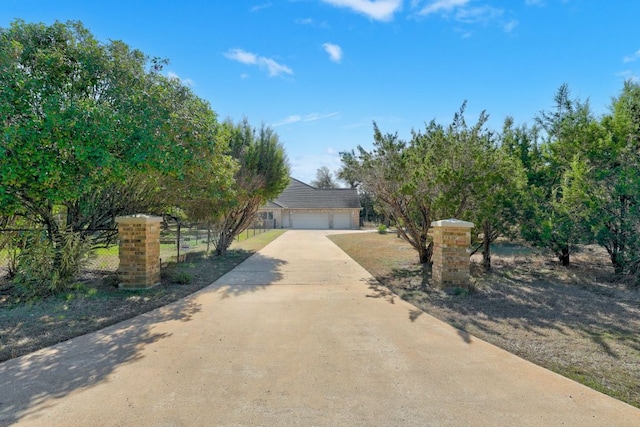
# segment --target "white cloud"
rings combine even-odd
[[[453,20],[464,25],[472,25],[476,24],[487,25],[494,25],[500,27],[507,33],[513,31],[519,23],[516,19],[505,19],[505,10],[488,5],[476,2],[472,3],[472,0],[431,0],[419,10],[417,14],[423,16],[438,15],[444,18]],[[466,37],[472,33],[467,30],[461,31]],[[420,1],[412,1],[413,7],[418,7]]]
[[[343,53],[342,48],[338,45],[330,43],[325,43],[321,46],[323,46],[324,50],[328,53],[331,60],[338,63],[341,62],[342,56],[343,58]]]
[[[627,70],[616,73],[616,76],[621,77],[625,80],[628,80],[633,82],[636,83],[640,82],[640,77],[630,70]]]
[[[402,7],[402,0],[321,0],[324,2],[339,7],[347,8],[367,16],[372,19],[382,21],[389,21],[393,19],[393,15]]]
[[[468,24],[482,23],[486,24],[500,17],[505,12],[501,9],[497,9],[490,6],[484,5],[485,6],[473,7],[466,7],[460,8],[456,11],[455,16],[456,21]]]
[[[283,74],[293,74],[293,72],[288,66],[278,63],[274,60],[269,58],[259,57],[259,65],[264,68],[267,68],[270,76],[277,76]]]
[[[471,31],[465,28],[461,28],[457,27],[453,29],[456,33],[460,34],[461,37],[466,39],[471,37],[474,35],[473,31]]]
[[[279,63],[272,59],[254,54],[255,53],[248,52],[241,49],[232,49],[227,52],[224,55],[228,58],[247,65],[256,65],[262,69],[266,69],[270,77],[286,74],[293,75],[293,70],[287,66]]]
[[[186,86],[191,87],[195,86],[195,84],[193,80],[188,78],[182,79],[179,75],[174,72],[169,71],[168,73],[167,71],[167,77],[170,79],[174,79],[179,80],[182,84]]]
[[[284,125],[298,122],[302,120],[302,117],[298,115],[292,115],[279,122],[272,124],[271,126],[275,127]]]
[[[226,57],[233,60],[246,64],[251,65],[256,65],[258,62],[258,58],[255,54],[245,51],[241,49],[232,49],[225,54]]]
[[[272,3],[270,2],[266,2],[268,3],[265,3],[253,6],[250,10],[251,12],[255,12],[268,8],[272,6]]]
[[[634,54],[626,56],[623,58],[623,62],[626,63],[632,62],[637,60],[640,59],[640,50],[639,50],[634,53]]]
[[[326,29],[330,28],[329,24],[327,22],[323,21],[317,22],[311,18],[299,18],[294,21],[297,25],[311,26],[312,27]]]
[[[525,0],[525,4],[528,6],[532,6],[533,5],[537,6],[541,6],[544,4],[543,0]]]
[[[431,2],[426,6],[421,9],[419,13],[421,15],[427,15],[435,13],[448,13],[452,11],[457,8],[465,6],[469,3],[469,0],[436,0]]]
[[[300,19],[300,18],[295,20],[295,23],[301,25],[312,25],[314,24],[314,20],[311,18],[304,18]]]
[[[273,124],[270,126],[276,127],[289,124],[300,122],[313,122],[319,120],[325,119],[338,116],[340,114],[337,112],[333,112],[324,114],[316,113],[312,113],[308,114],[304,117],[299,115],[291,115],[279,122]]]
[[[513,19],[512,19],[503,26],[504,31],[508,33],[512,32],[517,26],[519,24],[517,20]]]
[[[340,113],[336,112],[333,112],[331,113],[324,114],[314,113],[308,114],[308,115],[304,117],[303,121],[308,122],[335,117]]]

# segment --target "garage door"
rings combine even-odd
[[[333,229],[351,229],[351,216],[349,212],[341,212],[339,213],[334,213],[333,220]]]
[[[295,229],[329,229],[329,213],[294,213],[291,218],[291,227]]]

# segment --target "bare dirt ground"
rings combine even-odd
[[[184,297],[210,284],[285,231],[273,230],[234,244],[226,256],[219,257],[197,253],[189,254],[185,263],[170,264],[161,270],[161,284],[149,290],[138,291],[122,290],[117,287],[117,276],[112,276],[86,282],[79,282],[75,289],[57,296],[29,303],[20,302],[9,282],[0,280],[0,362],[94,331],[165,305]]]
[[[472,288],[470,292],[459,289],[445,292],[431,287],[431,272],[418,265],[415,251],[404,241],[393,234],[363,233],[330,236],[335,242],[379,281],[370,285],[372,297],[384,298],[392,304],[398,296],[419,308],[408,314],[412,319],[427,313],[460,329],[460,334],[468,339],[474,336],[494,344],[510,352],[640,408],[640,288],[630,288],[616,280],[605,252],[595,247],[588,247],[572,257],[572,267],[564,268],[551,258],[519,245],[504,243],[495,246],[492,272],[484,273],[479,266],[480,256],[472,256]]]

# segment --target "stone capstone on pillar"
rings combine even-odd
[[[433,265],[432,270],[432,277],[435,285],[441,288],[452,287],[460,287],[468,289],[470,280],[470,262],[468,250],[471,242],[471,230],[474,226],[474,223],[463,221],[456,219],[448,219],[444,220],[431,222],[434,246],[432,258]]]
[[[160,284],[160,226],[163,218],[145,215],[138,214],[127,216],[117,217],[115,221],[118,226],[119,250],[120,265],[119,270],[120,287],[127,289],[147,289]]]

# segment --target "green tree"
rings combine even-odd
[[[54,216],[54,206],[77,200],[95,189],[99,184],[112,181],[115,177],[122,178],[128,168],[146,168],[148,161],[158,160],[159,150],[151,150],[151,136],[146,128],[150,127],[138,113],[145,108],[139,93],[145,93],[140,83],[146,75],[146,60],[140,52],[130,50],[117,41],[107,46],[98,43],[80,23],[29,24],[17,20],[7,29],[0,29],[1,73],[0,78],[5,89],[0,96],[0,109],[3,119],[3,141],[0,150],[0,208],[5,212],[15,212],[28,216],[47,227],[51,236],[59,226]],[[153,115],[147,123],[155,121]]]
[[[358,146],[358,151],[352,155],[343,156],[343,170],[359,181],[365,191],[373,195],[386,216],[397,223],[400,235],[408,241],[417,252],[421,263],[430,263],[434,245],[427,234],[433,220],[448,218],[473,219],[473,208],[489,213],[489,206],[497,200],[497,196],[490,196],[502,183],[497,176],[495,162],[500,159],[493,136],[485,127],[488,116],[483,112],[474,126],[468,126],[464,118],[466,102],[455,115],[451,124],[445,127],[433,121],[427,124],[424,131],[413,132],[410,142],[401,141],[396,134],[383,135],[374,122],[374,148],[370,152]],[[499,220],[486,217],[486,224],[496,224]],[[488,239],[495,235],[493,231],[487,234]]]
[[[603,118],[603,125],[610,137],[600,139],[606,146],[593,149],[593,157],[598,158],[596,182],[600,190],[591,196],[596,202],[596,217],[598,221],[595,225],[597,242],[608,250],[612,264],[618,273],[637,275],[640,271],[640,188],[640,84],[630,81],[626,81],[620,95],[613,100],[611,116]]]
[[[431,199],[423,196],[422,189],[414,181],[406,178],[411,176],[407,143],[399,139],[397,134],[383,134],[374,122],[374,137],[373,150],[368,151],[358,145],[355,159],[351,158],[350,171],[359,178],[363,192],[373,195],[382,213],[389,219],[396,223],[401,234],[417,252],[421,263],[430,263],[432,252],[432,245],[429,241],[427,234],[431,221]]]
[[[263,124],[260,129],[256,130],[245,119],[236,125],[229,121],[225,122],[225,126],[229,134],[229,153],[239,166],[235,174],[233,188],[212,213],[217,235],[215,243],[216,255],[223,255],[230,245],[235,237],[254,222],[257,210],[268,200],[274,198],[284,190],[289,183],[289,166],[285,151],[279,140],[278,135],[270,128]]]
[[[359,164],[358,159],[354,151],[350,151],[340,152],[339,155],[341,162],[341,166],[336,173],[336,178],[345,183],[351,188],[358,188],[361,183],[358,170]]]
[[[366,191],[360,180],[360,164],[354,150],[339,153],[341,162],[341,166],[336,173],[336,178],[345,183],[352,189],[357,189],[362,209],[360,213],[361,223],[373,221],[378,222],[382,221],[384,218],[376,204],[375,198],[370,192]]]
[[[567,174],[576,156],[582,155],[588,147],[592,146],[594,118],[588,102],[582,102],[576,99],[571,99],[568,85],[564,84],[557,91],[555,97],[555,109],[549,112],[542,111],[536,120],[544,134],[543,142],[538,150],[536,143],[532,146],[528,156],[529,162],[527,173],[528,179],[528,191],[531,198],[528,208],[522,220],[522,233],[524,238],[536,245],[547,248],[553,252],[564,267],[570,265],[570,257],[577,244],[582,242],[584,236],[581,223],[576,218],[572,201],[565,196]]]
[[[637,276],[640,270],[640,194],[640,85],[630,81],[626,81],[619,97],[613,99],[610,114],[603,117],[599,123],[593,123],[589,129],[590,137],[580,154],[575,156],[565,176],[564,186],[566,195],[571,204],[572,214],[578,218],[583,225],[583,231],[589,240],[597,243],[606,249],[615,271],[619,274]]]
[[[486,272],[491,269],[491,244],[502,236],[514,236],[519,222],[522,204],[526,202],[526,175],[520,159],[510,153],[510,149],[503,144],[505,133],[499,137],[499,145],[489,145],[481,148],[476,155],[475,181],[473,185],[473,190],[469,220],[474,222],[477,233],[474,240],[479,243],[478,248],[482,248],[482,265]]]
[[[215,116],[208,107],[175,79],[166,78],[160,74],[164,61],[149,58],[118,40],[100,44],[80,22],[56,23],[49,26],[15,21],[10,27],[0,29],[0,111],[3,139],[0,145],[0,214],[20,216],[45,227],[55,255],[53,267],[61,266],[66,231],[76,232],[111,221],[116,214],[132,213],[131,209],[159,204],[149,195],[162,189],[162,178],[184,179],[186,172],[211,162],[211,156],[200,161],[201,152],[222,152],[214,133],[206,131],[215,124]],[[108,206],[97,197],[117,198],[120,203]],[[123,191],[134,185],[136,191]]]
[[[331,189],[338,188],[338,184],[335,181],[331,172],[328,167],[322,165],[316,172],[316,179],[310,183],[311,185],[317,188],[322,189]]]
[[[169,81],[178,90],[179,98],[173,101],[174,110],[174,122],[167,131],[179,131],[174,138],[189,155],[182,163],[178,171],[168,174],[162,174],[157,180],[160,185],[160,206],[176,208],[184,212],[187,218],[192,221],[202,222],[211,220],[213,212],[217,212],[225,203],[233,197],[234,176],[239,168],[238,162],[229,152],[230,129],[224,124],[218,123],[217,117],[208,103],[195,96],[188,88],[184,88],[176,78]]]
[[[445,128],[432,121],[422,133],[414,133],[410,149],[414,176],[414,184],[424,192],[424,197],[431,200],[431,219],[458,218],[474,222],[477,239],[482,249],[484,268],[488,270],[491,266],[491,243],[503,234],[508,233],[515,222],[515,210],[516,198],[524,182],[523,171],[519,161],[510,155],[508,151],[500,146],[498,137],[485,126],[489,116],[483,111],[476,122],[473,126],[467,125],[464,116],[466,103],[464,103],[450,125]]]

